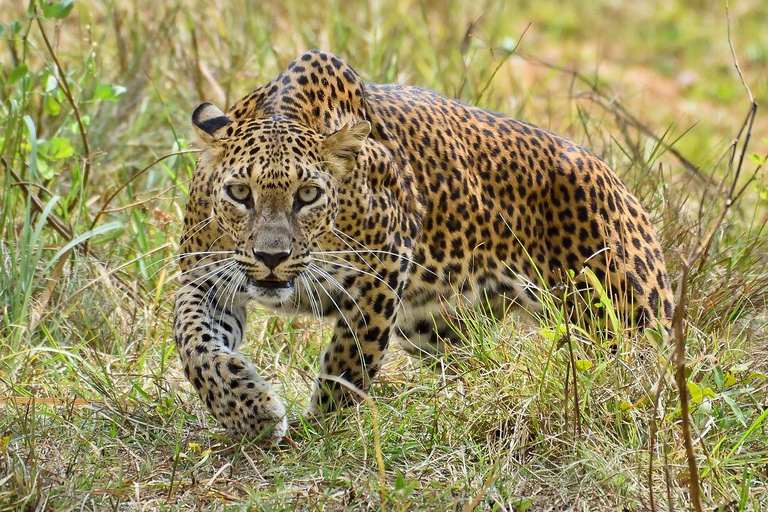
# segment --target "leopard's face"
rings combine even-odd
[[[229,252],[227,264],[231,266],[232,286],[244,289],[255,300],[266,307],[279,308],[293,297],[295,280],[311,269],[313,251],[317,249],[319,239],[331,232],[338,210],[338,186],[345,173],[349,171],[370,129],[367,122],[343,128],[336,133],[326,136],[298,123],[277,118],[241,121],[217,140],[216,155],[207,162],[214,167],[211,182],[211,215],[222,238],[216,245]]]

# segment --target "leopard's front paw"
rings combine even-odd
[[[301,415],[305,420],[317,422],[324,416],[328,414],[333,413],[362,401],[366,395],[362,390],[355,388],[351,383],[339,382],[337,378],[316,382],[314,390],[307,407]]]
[[[254,368],[239,357],[227,364],[220,364],[217,369],[221,379],[218,386],[213,386],[201,395],[208,408],[233,439],[239,439],[245,437],[247,441],[253,440],[262,445],[274,445],[284,437],[288,429],[286,410],[280,398],[268,382],[259,377]]]

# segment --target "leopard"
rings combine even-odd
[[[303,417],[311,421],[361,400],[380,369],[384,355],[394,341],[414,357],[440,357],[452,346],[468,343],[455,313],[464,305],[485,304],[497,315],[513,309],[535,316],[543,312],[543,296],[570,279],[603,289],[629,330],[662,326],[673,314],[674,300],[659,238],[644,207],[606,162],[576,143],[537,126],[414,86],[366,82],[341,56],[314,49],[293,60],[275,79],[249,93],[224,112],[207,101],[194,110],[191,120],[199,151],[187,198],[179,250],[180,281],[174,305],[174,336],[185,375],[217,422],[232,436],[269,444],[284,439],[289,428],[287,408],[273,385],[239,350],[246,331],[249,302],[281,315],[309,315],[333,325]]]

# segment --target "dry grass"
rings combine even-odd
[[[584,342],[592,336],[573,327],[573,356],[557,346],[564,328],[556,313],[536,327],[467,312],[475,321],[474,344],[450,359],[456,374],[434,374],[394,351],[373,390],[374,402],[293,433],[296,447],[270,451],[225,441],[182,375],[169,330],[170,308],[177,270],[174,258],[194,155],[186,154],[189,112],[204,99],[224,107],[273,76],[303,50],[317,46],[341,54],[368,80],[417,84],[530,121],[563,134],[603,155],[647,206],[659,229],[673,278],[681,276],[681,256],[691,254],[718,220],[727,188],[728,151],[749,107],[729,51],[724,8],[664,2],[474,2],[419,0],[364,2],[79,2],[69,14],[37,1],[31,11],[48,17],[29,18],[27,1],[1,3],[0,115],[0,234],[0,510],[237,510],[651,510],[689,507],[689,478],[677,391],[669,373],[654,416],[654,387],[670,349],[652,343],[631,345],[619,356]],[[768,510],[768,307],[767,180],[756,170],[767,157],[768,117],[757,115],[738,191],[745,187],[690,272],[685,336],[692,434],[705,510]],[[310,319],[277,319],[254,310],[246,350],[282,391],[295,414],[307,399],[324,332]],[[768,39],[765,3],[746,0],[732,6],[733,44],[758,104],[768,99]],[[652,451],[648,440],[654,418],[657,431]]]

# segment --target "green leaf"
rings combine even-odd
[[[718,390],[722,390],[723,388],[724,378],[722,370],[719,366],[716,366],[713,370],[713,376],[715,383],[716,386]]]
[[[61,0],[58,2],[52,2],[42,1],[41,5],[43,12],[43,17],[49,19],[63,19],[70,13],[74,6],[74,0]]]
[[[76,237],[58,251],[50,260],[44,270],[46,274],[55,264],[62,255],[74,247],[91,238],[113,230],[121,229],[122,225],[121,223],[116,221],[99,226]]]
[[[395,490],[399,491],[405,488],[405,477],[403,473],[399,470],[397,470],[396,473],[395,486]]]
[[[51,95],[46,95],[44,105],[46,113],[52,116],[55,116],[59,114],[61,110],[61,106],[57,99]]]
[[[127,90],[125,87],[117,85],[109,84],[100,84],[95,88],[94,92],[94,96],[96,100],[117,101],[124,95]]]
[[[552,341],[559,341],[566,333],[565,326],[559,324],[556,328],[548,327],[542,328],[539,333],[546,338]]]
[[[53,178],[56,174],[53,168],[43,159],[39,159],[37,162],[37,174],[45,180],[49,180]]]
[[[731,371],[736,372],[743,372],[749,370],[752,365],[752,363],[748,362],[743,362],[745,363],[740,363],[736,364],[731,367]]]
[[[575,366],[577,370],[577,371],[582,372],[590,369],[593,365],[594,364],[590,361],[586,360],[578,360],[575,362]]]
[[[726,372],[723,384],[724,388],[727,388],[735,385],[739,382],[737,380],[729,370],[728,372]]]
[[[736,417],[741,424],[745,427],[747,426],[747,419],[745,415],[738,405],[733,399],[726,395],[722,395],[724,400],[730,407]]]
[[[515,512],[524,512],[531,507],[533,502],[531,498],[517,498],[511,502],[512,508]]]
[[[18,34],[21,30],[22,26],[20,21],[18,20],[13,20],[13,22],[11,22],[10,27],[12,32]]]
[[[633,407],[631,403],[625,400],[622,400],[619,405],[621,411],[623,412],[627,412],[633,408],[631,407]]]
[[[664,335],[657,329],[648,328],[644,330],[644,333],[647,338],[658,346],[662,346],[664,342]]]
[[[58,85],[58,82],[56,78],[52,74],[48,74],[45,81],[45,92],[47,93],[57,89]]]
[[[74,118],[70,123],[69,128],[72,134],[78,134],[80,130],[77,122]],[[84,128],[88,128],[90,124],[91,120],[90,116],[84,115],[80,118]]]
[[[32,119],[28,114],[23,117],[24,122],[27,127],[29,133],[30,151],[30,158],[28,164],[30,169],[34,175],[37,171],[37,142],[36,129],[34,123]]]
[[[28,68],[26,64],[21,64],[12,70],[9,75],[7,81],[8,84],[12,84],[16,82],[25,77],[28,73]]]
[[[687,387],[690,394],[692,402],[697,405],[702,404],[703,394],[701,387],[695,383],[691,382],[687,382]]]
[[[47,159],[53,161],[65,159],[70,157],[74,154],[74,150],[67,139],[60,137],[54,137],[49,141],[40,144],[39,151],[42,156]]]

